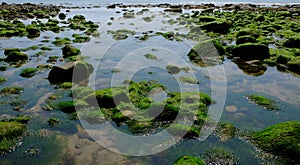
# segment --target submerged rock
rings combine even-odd
[[[257,146],[264,151],[271,153],[277,156],[279,156],[290,159],[299,163],[300,161],[299,154],[300,156],[300,122],[298,121],[289,121],[285,122],[273,125],[266,128],[261,131],[253,133],[252,135],[252,139]]]
[[[65,82],[71,82],[78,83],[82,81],[88,80],[88,79],[90,75],[93,71],[94,70],[92,65],[86,62],[82,61],[77,61],[73,62],[69,62],[61,66],[53,66],[53,67],[49,73],[48,78],[49,82],[53,84],[57,84]]]
[[[209,40],[200,43],[193,47],[187,55],[192,62],[197,64],[201,66],[212,66],[216,65],[221,64],[223,60],[221,55],[225,55],[225,51],[223,47],[218,41],[214,40]]]

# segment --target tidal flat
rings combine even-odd
[[[300,163],[298,156],[300,152],[300,118],[299,114],[300,82],[300,5],[225,4],[221,5],[207,4],[196,5],[185,4],[108,4],[104,6],[92,5],[85,6],[30,4],[11,4],[3,2],[0,6],[0,136],[0,162],[4,164],[30,163],[39,164],[205,164],[295,164]],[[126,139],[122,136],[111,136],[115,132],[120,132],[124,135],[134,137],[148,137],[166,134],[172,138],[159,143],[155,141],[144,141],[145,148],[136,141]],[[109,130],[98,131],[109,124]]]

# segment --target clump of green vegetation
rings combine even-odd
[[[6,95],[13,94],[21,94],[19,93],[23,92],[24,88],[20,87],[7,87],[3,88],[0,92],[2,94],[8,94]]]
[[[247,95],[246,97],[256,104],[260,106],[262,106],[268,110],[279,110],[280,108],[274,100],[267,98],[263,96],[257,95]]]
[[[114,31],[110,30],[107,31],[108,33],[113,35],[113,39],[118,40],[123,40],[129,37],[127,36],[130,35],[135,35],[136,33],[136,32],[131,30],[125,29],[121,29],[119,30]]]
[[[83,99],[85,97],[94,93],[94,90],[92,88],[83,86],[78,86],[80,87],[73,88],[72,91],[72,97],[78,99]]]
[[[80,43],[89,42],[90,41],[90,37],[88,36],[83,36],[78,34],[74,34],[72,35],[75,39],[72,41],[75,43]]]
[[[56,36],[55,41],[54,41],[51,43],[57,46],[60,46],[70,44],[71,42],[72,41],[68,38],[61,38],[57,37]]]
[[[26,61],[28,60],[28,58],[27,54],[24,53],[20,51],[16,50],[12,51],[9,51],[9,53],[5,55],[7,56],[5,59],[6,62],[16,62],[23,61],[21,62]]]
[[[23,124],[24,124],[28,123],[31,119],[29,116],[25,115],[20,115],[14,118],[12,118],[7,121],[12,122],[17,122]]]
[[[142,19],[146,22],[151,22],[153,19],[150,17],[143,17]]]
[[[179,79],[181,82],[191,84],[200,84],[200,82],[196,79],[192,77],[186,77],[180,76]]]
[[[36,68],[26,68],[22,70],[20,74],[20,76],[28,78],[33,77],[39,70]]]
[[[59,124],[60,122],[61,121],[57,118],[49,118],[48,123],[50,126],[54,126]]]
[[[46,51],[51,51],[52,49],[52,48],[45,46],[43,46],[39,49]]]
[[[59,83],[58,87],[64,89],[72,88],[73,84],[72,82],[65,82],[60,84]]]
[[[80,109],[88,105],[87,103],[81,100],[77,100],[73,101],[64,101],[57,104],[57,108],[66,113],[71,113],[75,112],[75,111]]]
[[[289,121],[285,122],[273,125],[266,128],[261,131],[253,133],[251,136],[254,143],[256,145],[262,150],[266,152],[271,153],[277,156],[282,156],[280,157],[286,158],[299,162],[300,160],[299,156],[300,154],[300,122],[296,121]]]
[[[181,157],[177,160],[175,161],[174,165],[206,165],[206,164],[202,159],[192,156],[183,156]]]
[[[80,49],[79,49],[75,47],[70,45],[67,45],[62,48],[62,53],[64,58],[67,58],[71,56],[76,56],[80,54]]]
[[[220,124],[219,122],[215,131],[216,132],[219,137],[220,135],[221,141],[226,141],[226,140],[235,136],[237,132],[237,129],[233,124],[225,122],[221,122]]]
[[[148,53],[144,55],[147,59],[155,60],[159,60],[158,59],[154,54]]]
[[[195,138],[199,137],[200,131],[201,130],[197,127],[193,126],[189,126],[181,124],[174,124],[170,126],[167,129],[168,132],[174,136],[177,136],[185,138]]]
[[[239,159],[235,156],[233,152],[226,150],[228,149],[220,148],[212,148],[211,150],[207,150],[204,155],[203,158],[208,164],[239,164]]]
[[[1,84],[7,81],[8,80],[4,77],[0,76],[0,84]]]
[[[23,135],[26,130],[26,126],[25,125],[18,122],[0,122],[0,151],[2,152],[6,152],[12,148],[12,147],[16,145],[16,141],[17,142],[19,137]]]

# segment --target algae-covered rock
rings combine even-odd
[[[0,76],[0,84],[1,84],[7,81],[8,80],[4,77]]]
[[[221,55],[224,55],[225,53],[224,47],[216,40],[209,40],[200,43],[194,46],[187,55],[192,62],[197,64],[201,66],[213,66],[219,64],[221,64],[223,60]]]
[[[18,122],[0,122],[0,150],[1,152],[5,152],[9,150],[12,147],[16,145],[16,141],[17,142],[19,137],[23,135],[26,130],[26,126],[25,125]]]
[[[49,82],[53,84],[57,84],[65,82],[71,82],[78,83],[82,81],[88,80],[88,79],[90,75],[93,71],[93,66],[90,64],[86,62],[82,61],[77,61],[73,62],[69,62],[61,66],[53,66],[53,67],[49,73],[48,78]]]
[[[239,161],[239,160],[234,154],[234,153],[227,149],[218,147],[215,147],[209,150],[206,150],[205,154],[204,152],[203,161],[204,159],[206,163],[207,161],[207,164],[218,164],[235,165],[240,164]]]
[[[287,39],[283,44],[285,47],[292,48],[296,48],[300,49],[300,35],[296,35],[298,36],[294,36]]]
[[[172,65],[168,65],[167,67],[166,65],[166,70],[171,74],[178,74],[179,73],[181,69],[177,66]]]
[[[25,53],[18,51],[13,51],[9,53],[5,59],[6,62],[14,62],[23,61],[27,61],[28,59],[27,53],[26,55]]]
[[[292,57],[287,63],[288,69],[292,71],[294,71],[298,73],[300,73],[300,57],[298,56],[296,57]]]
[[[226,34],[228,33],[230,28],[231,28],[231,24],[225,21],[213,21],[215,22],[210,22],[200,26],[203,30],[205,30],[209,32],[219,33],[222,34]]]
[[[244,36],[251,36],[255,38],[258,38],[260,36],[259,32],[255,31],[257,30],[246,28],[239,30],[236,34],[236,38],[238,38]]]
[[[74,101],[64,101],[57,104],[58,109],[59,109],[64,112],[67,113],[71,113],[75,112],[75,111],[87,106],[89,105],[85,102],[81,100],[76,100]]]
[[[255,38],[249,35],[244,35],[246,36],[241,36],[238,38],[237,39],[236,44],[238,45],[246,43],[256,43],[257,42]]]
[[[246,43],[244,44],[238,45],[233,47],[232,50],[232,55],[236,57],[239,57],[244,60],[261,60],[266,59],[270,57],[269,50],[268,46],[260,44],[254,43]]]
[[[54,126],[59,124],[60,122],[61,121],[57,118],[50,118],[48,119],[48,123],[50,126]]]
[[[8,94],[6,95],[11,94],[21,94],[19,93],[23,92],[24,88],[20,87],[7,87],[3,88],[0,92],[2,94]]]
[[[33,77],[38,71],[38,69],[36,68],[26,68],[22,70],[20,74],[20,76],[28,78]]]
[[[181,124],[173,124],[167,128],[167,131],[174,136],[180,136],[186,139],[187,138],[195,138],[199,137],[200,132],[200,128],[193,126],[189,126]]]
[[[220,137],[221,141],[226,141],[226,140],[231,138],[235,136],[237,132],[237,129],[233,124],[225,122],[219,122],[217,126],[215,131],[219,137]]]
[[[180,76],[179,79],[181,82],[191,84],[199,84],[200,83],[197,79],[192,77],[188,77]]]
[[[75,47],[70,45],[67,45],[63,47],[62,50],[63,57],[66,58],[72,56],[76,56],[80,54],[80,49],[79,49]]]
[[[257,95],[249,95],[246,97],[256,104],[265,108],[268,110],[279,110],[280,108],[274,100],[267,98],[263,96]]]
[[[206,165],[206,164],[202,159],[192,156],[183,156],[181,157],[177,160],[175,161],[174,165]]]
[[[252,135],[252,139],[257,146],[262,150],[273,154],[277,156],[279,156],[293,160],[299,162],[300,160],[300,122],[298,121],[289,121],[285,122],[273,125],[266,128],[261,131],[253,133]]]

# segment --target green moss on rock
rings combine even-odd
[[[50,118],[48,119],[48,123],[50,126],[54,126],[59,124],[60,122],[61,121],[57,118]]]
[[[242,36],[238,38],[237,39],[236,44],[238,45],[246,43],[256,43],[257,42],[255,38],[249,35],[244,35],[246,36]]]
[[[71,113],[75,112],[75,111],[87,106],[88,104],[85,102],[81,100],[77,100],[73,101],[64,101],[57,104],[58,109],[59,109],[64,112],[67,113]]]
[[[80,49],[79,49],[75,47],[70,45],[67,45],[63,47],[62,50],[63,57],[66,58],[72,56],[76,56],[80,54]]]
[[[25,125],[18,122],[0,122],[0,151],[4,152],[8,151],[11,147],[15,146],[17,141],[18,141],[18,137],[22,136],[26,130],[26,126]]]
[[[253,133],[252,135],[252,139],[257,146],[264,151],[267,152],[271,153],[277,156],[281,156],[282,157],[291,159],[299,162],[300,160],[299,156],[300,154],[300,122],[296,121],[289,121],[285,122],[273,125],[266,128],[261,131]]]
[[[246,97],[256,104],[260,106],[262,106],[268,110],[279,110],[280,108],[275,101],[270,99],[263,96],[257,95],[249,95]]]
[[[25,89],[21,87],[6,87],[4,88],[0,91],[1,94],[19,94]]]
[[[206,165],[206,164],[202,159],[192,156],[183,156],[181,157],[177,160],[175,161],[174,165]]]
[[[6,62],[14,62],[23,61],[27,61],[28,59],[28,58],[27,54],[23,53],[19,51],[13,51],[9,53],[5,59]]]
[[[22,70],[20,74],[20,76],[28,78],[33,77],[39,70],[36,68],[26,68]]]
[[[266,59],[270,57],[269,50],[268,46],[260,44],[252,43],[246,43],[244,44],[238,45],[233,47],[232,50],[232,55],[236,57],[239,57],[244,60],[261,60]]]

